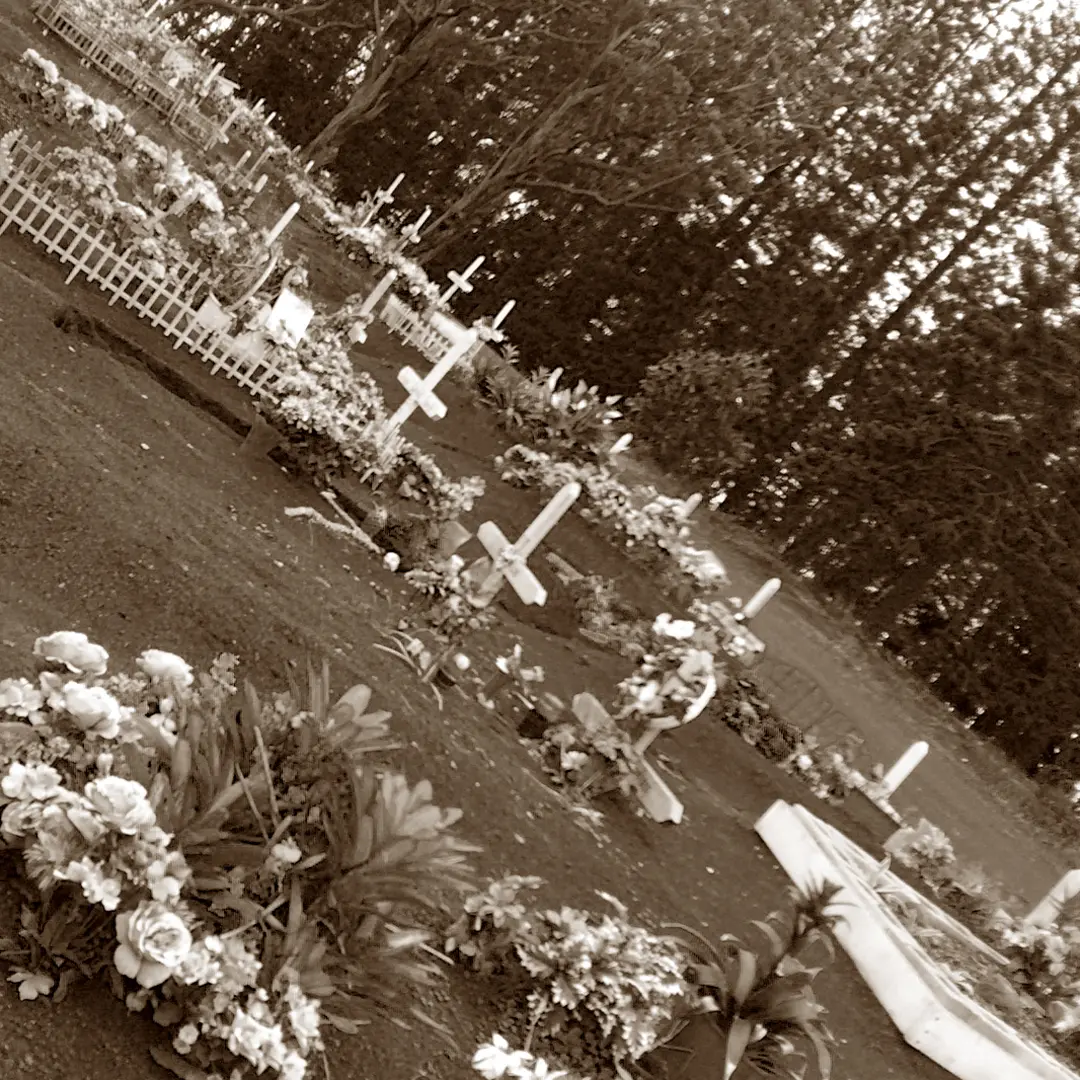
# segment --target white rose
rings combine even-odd
[[[119,733],[120,722],[125,714],[118,701],[102,687],[89,687],[77,682],[68,682],[50,698],[49,704],[68,713],[78,728],[85,733],[108,739],[115,738]]]
[[[26,802],[18,801],[7,804],[0,815],[0,837],[8,844],[24,838],[29,834],[35,832],[42,819],[46,804],[38,802]]]
[[[153,808],[149,802],[146,789],[137,782],[116,776],[100,777],[84,787],[85,797],[102,819],[118,831],[127,835],[133,835],[156,824],[156,818]]]
[[[79,675],[101,676],[107,670],[108,652],[101,646],[90,642],[84,633],[70,631],[61,631],[36,639],[33,650],[34,655],[47,661],[64,665],[69,670]]]
[[[271,849],[271,856],[283,864],[293,865],[299,862],[302,857],[302,852],[296,842],[290,838],[276,844]]]
[[[61,791],[61,775],[48,764],[35,764],[27,765],[14,761],[0,783],[0,791],[10,799],[24,801],[41,801],[50,799]]]
[[[21,717],[29,717],[43,708],[44,696],[34,685],[24,678],[15,679],[9,678],[0,681],[0,710]]]
[[[193,676],[191,666],[178,655],[162,650],[151,649],[143,652],[137,660],[135,665],[152,679],[162,682],[171,682],[185,688],[192,684]]]
[[[189,954],[193,944],[191,933],[181,917],[176,913],[157,901],[142,901],[135,910],[117,915],[116,926],[118,946],[114,954],[114,964],[122,975],[136,980],[140,986],[147,988],[158,986],[171,976]]]

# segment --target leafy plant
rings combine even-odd
[[[684,957],[675,941],[630,923],[626,906],[605,893],[598,893],[615,911],[600,915],[568,907],[544,911],[529,910],[517,899],[521,888],[535,889],[541,882],[535,878],[508,877],[492,883],[487,891],[467,901],[465,913],[450,930],[446,949],[466,956],[474,970],[506,970],[514,960],[528,976],[532,987],[528,996],[530,1031],[526,1052],[537,1029],[552,1033],[583,1026],[596,1027],[607,1058],[616,1062],[638,1059],[654,1045],[659,1031],[670,1022],[675,1008],[687,992]]]
[[[638,393],[628,405],[637,436],[661,464],[688,478],[714,480],[725,477],[748,459],[753,447],[750,431],[755,420],[764,412],[770,397],[769,370],[762,358],[746,353],[728,355],[715,351],[688,350],[674,354],[648,368]]]
[[[509,429],[522,431],[531,444],[543,445],[548,444],[565,452],[592,451],[603,428],[621,415],[614,407],[621,398],[617,396],[601,396],[597,387],[579,381],[574,387],[558,387],[563,371],[541,368],[528,376],[489,371],[480,386],[482,397],[495,408],[501,423]]]
[[[636,660],[643,655],[650,639],[650,622],[643,617],[640,611],[624,601],[615,582],[600,575],[588,575],[569,583],[580,622],[582,635],[599,645]]]
[[[763,1075],[801,1080],[812,1063],[821,1080],[829,1080],[832,1059],[827,1045],[834,1039],[822,1019],[825,1009],[814,996],[813,981],[820,968],[807,967],[802,958],[817,942],[824,945],[830,959],[833,955],[832,932],[839,917],[834,907],[839,886],[824,884],[809,892],[789,889],[791,913],[773,912],[765,921],[753,923],[766,940],[767,950],[761,956],[731,935],[725,935],[715,944],[684,925],[664,927],[683,942],[695,991],[689,997],[687,1006],[657,1043],[662,1046],[676,1043],[692,1025],[712,1026],[724,1039],[723,1063],[717,1074],[727,1080],[743,1062]]]
[[[5,736],[0,751],[0,837],[22,866],[27,900],[18,937],[1,946],[24,998],[65,992],[73,978],[108,970],[116,991],[137,1012],[150,1007],[157,1022],[175,1029],[174,1049],[161,1058],[172,1069],[177,1054],[203,1068],[274,1069],[290,1080],[304,1076],[307,1056],[321,1049],[320,1022],[354,1032],[358,1023],[379,1010],[432,1022],[407,996],[414,986],[429,984],[442,970],[426,925],[446,896],[472,884],[468,856],[477,849],[452,835],[461,812],[434,806],[429,782],[413,784],[372,761],[390,750],[386,712],[370,711],[371,689],[359,684],[334,703],[328,665],[308,668],[306,682],[265,699],[246,683],[236,708],[235,657],[220,656],[209,672],[196,675],[180,657],[150,649],[139,658],[139,674],[105,676],[107,653],[82,635],[64,632],[37,641],[38,678],[0,680],[0,709]]]

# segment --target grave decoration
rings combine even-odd
[[[524,604],[543,605],[547,600],[546,590],[528,567],[527,560],[581,494],[580,484],[570,483],[560,490],[514,543],[510,543],[495,523],[489,521],[482,524],[477,531],[477,536],[488,552],[490,558],[482,558],[470,567],[470,576],[476,585],[469,598],[474,606],[481,608],[490,605],[507,580]]]
[[[463,272],[450,271],[448,275],[451,284],[439,295],[435,307],[442,309],[448,309],[450,300],[460,291],[469,294],[475,288],[470,280],[485,260],[485,256],[478,256],[468,268]]]
[[[0,679],[0,844],[10,856],[24,902],[21,933],[0,945],[21,999],[60,998],[79,980],[102,978],[132,1012],[149,1013],[171,1039],[171,1047],[153,1046],[154,1060],[181,1077],[221,1075],[302,1080],[315,1074],[326,1028],[355,1033],[373,1014],[408,1011],[412,991],[438,974],[425,930],[446,893],[475,887],[467,859],[476,849],[452,833],[461,812],[436,807],[427,781],[413,785],[386,767],[389,714],[371,710],[371,688],[359,684],[340,697],[331,693],[328,667],[307,670],[306,686],[266,697],[236,678],[237,657],[223,655],[198,673],[176,654],[147,649],[131,673],[108,674],[108,652],[81,634],[65,631],[37,639],[29,677]],[[356,992],[357,979],[375,961],[385,974]],[[352,942],[362,923],[365,957],[358,961]],[[356,875],[365,876],[363,904],[355,903]]]
[[[494,662],[496,671],[477,692],[477,700],[487,709],[495,709],[502,694],[512,691],[531,706],[533,697],[530,687],[544,683],[545,674],[543,667],[539,665],[525,667],[523,661],[523,647],[518,641],[509,654],[498,656]]]
[[[470,335],[451,348],[423,379],[410,367],[403,368],[399,373],[398,380],[407,392],[406,400],[380,427],[378,433],[378,457],[366,476],[385,470],[386,464],[398,452],[401,427],[419,406],[429,417],[440,419],[446,415],[446,407],[434,392],[442,380],[471,348],[474,342],[474,335]]]
[[[228,212],[213,181],[190,168],[179,151],[169,150],[134,130],[117,108],[87,94],[80,86],[60,77],[55,65],[30,48],[21,59],[36,76],[35,88],[67,123],[89,138],[93,146],[53,148],[47,159],[55,165],[46,179],[56,196],[111,231],[119,251],[131,243],[154,267],[157,276],[165,276],[187,257],[204,260],[214,277],[217,295],[230,302],[239,294],[233,281],[238,268],[257,263],[263,242],[241,215]]]
[[[1055,925],[1066,911],[1072,910],[1075,906],[1074,898],[1080,895],[1080,871],[1075,869],[1067,872],[1032,910],[1024,920],[1026,926],[1045,928]]]
[[[684,581],[709,593],[727,583],[725,570],[712,555],[698,551],[689,543],[683,501],[662,496],[649,487],[629,487],[616,478],[606,466],[560,460],[547,453],[518,443],[494,460],[504,480],[521,487],[536,485],[553,491],[572,480],[581,483],[585,497],[581,516],[611,534],[613,541],[626,549],[631,558],[640,560],[662,573],[671,574],[677,583]],[[733,621],[733,637],[738,627]]]
[[[353,294],[346,298],[336,311],[315,317],[314,324],[317,329],[325,328],[330,331],[346,334],[350,343],[364,343],[367,338],[367,330],[376,317],[376,309],[384,300],[398,274],[396,269],[391,268],[384,273],[370,292],[366,294]]]
[[[491,628],[498,622],[490,604],[507,580],[524,603],[542,605],[546,600],[546,591],[525,562],[579,494],[571,486],[548,504],[514,544],[509,543],[495,524],[487,521],[477,530],[477,536],[492,554],[492,559],[480,559],[467,568],[461,557],[453,554],[426,567],[407,571],[405,579],[423,598],[393,637],[393,645],[384,647],[420,672],[423,681],[430,683],[454,658],[468,636]],[[428,631],[436,640],[439,651],[432,653],[408,632],[415,628]]]

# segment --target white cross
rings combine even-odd
[[[452,270],[448,275],[451,284],[438,299],[437,306],[442,307],[460,290],[466,293],[471,293],[474,287],[469,279],[484,262],[484,256],[479,256],[473,262],[462,274]]]
[[[363,220],[359,223],[359,227],[363,228],[368,226],[382,207],[394,202],[394,193],[404,178],[404,173],[398,175],[386,190],[381,189],[377,190]]]
[[[419,242],[419,234],[421,229],[433,212],[428,206],[414,224],[403,227],[400,236],[400,244],[397,250],[403,250],[407,244]]]
[[[642,807],[652,820],[659,822],[681,823],[685,807],[651,764],[644,757],[644,752],[655,736],[646,741],[645,736],[635,744],[635,748],[641,755],[642,773],[642,785],[635,791]],[[588,729],[595,729],[612,721],[602,705],[591,693],[581,693],[573,699],[572,710],[577,719]]]
[[[438,419],[446,415],[446,407],[434,393],[435,388],[450,371],[473,347],[477,339],[475,330],[470,330],[457,342],[422,380],[413,369],[406,367],[399,372],[398,380],[410,394],[406,400],[387,421],[383,429],[381,443],[384,448],[390,446],[399,429],[418,406],[430,417]]]
[[[398,275],[398,271],[392,267],[385,273],[365,300],[357,313],[355,322],[349,332],[349,340],[353,342],[365,342],[367,338],[367,327],[372,320],[374,309],[386,294]]]
[[[527,565],[527,560],[555,525],[579,497],[582,489],[580,483],[572,482],[561,488],[515,543],[511,544],[499,528],[491,521],[481,524],[477,530],[477,537],[494,560],[492,572],[480,584],[471,600],[476,607],[484,607],[490,603],[501,588],[504,581],[508,581],[525,604],[542,606],[547,600],[546,590]]]
[[[302,206],[299,202],[295,202],[289,206],[269,232],[266,237],[265,242],[267,249],[273,244],[296,215]]]

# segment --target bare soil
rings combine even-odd
[[[266,688],[281,685],[286,664],[329,655],[339,687],[370,680],[409,745],[399,760],[411,778],[429,777],[443,803],[464,808],[466,833],[484,846],[479,870],[538,874],[548,882],[545,901],[597,906],[596,889],[616,894],[644,920],[685,922],[711,933],[740,932],[780,903],[787,880],[752,832],[753,821],[776,798],[803,802],[858,839],[861,827],[841,810],[826,807],[723,728],[697,723],[664,741],[688,815],[681,827],[660,827],[611,802],[598,836],[546,785],[539,765],[508,722],[452,692],[442,713],[405,668],[370,646],[402,616],[402,583],[361,552],[282,512],[287,506],[320,505],[317,493],[264,459],[250,460],[238,451],[252,411],[248,397],[81,282],[65,288],[59,267],[19,237],[0,237],[0,676],[22,672],[35,636],[60,628],[82,630],[109,648],[120,670],[147,646],[170,649],[201,665],[223,650],[240,654],[245,673]],[[904,789],[900,804],[946,828],[962,853],[1034,900],[1064,866],[1060,854],[1018,823],[1012,779],[989,791],[971,749],[929,704],[804,589],[788,580],[784,591],[755,624],[771,651],[813,672],[860,725],[874,758],[888,762],[916,737],[930,738],[936,749]],[[145,1048],[158,1034],[98,987],[87,987],[59,1006],[20,1003],[12,987],[0,994],[0,1057],[24,1080],[129,1080],[162,1075],[150,1063]],[[331,1048],[331,1076],[460,1078],[477,1042],[508,1026],[507,1005],[492,988],[459,973],[428,1004],[457,1037],[454,1051],[422,1031],[407,1035],[386,1022]],[[835,1080],[872,1077],[936,1080],[947,1075],[907,1046],[844,958],[822,976],[821,992],[838,1039]],[[499,482],[490,459],[510,442],[460,386],[443,385],[450,416],[439,425],[421,418],[409,431],[452,472],[482,474],[489,486],[480,510],[512,533],[530,521],[543,497]],[[586,689],[607,700],[626,663],[508,604],[502,626],[468,646],[479,671],[516,639],[548,673],[548,687],[566,699]],[[553,546],[576,566],[616,579],[647,610],[659,610],[664,600],[642,573],[573,515],[552,535]],[[747,596],[775,565],[768,553],[712,516],[700,528],[731,572],[733,595]],[[317,289],[331,299],[363,287],[364,277],[298,223],[292,235],[312,256]],[[355,359],[383,384],[392,405],[402,396],[393,376],[402,363],[420,360],[377,332]],[[95,341],[61,331],[53,320],[69,304],[100,320],[114,333]],[[31,38],[26,8],[4,3],[17,29],[2,49],[15,55],[32,42],[60,60],[58,43]],[[69,67],[64,72],[102,95],[90,72]]]

